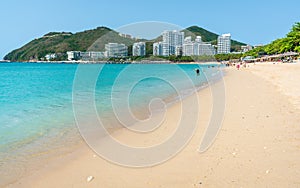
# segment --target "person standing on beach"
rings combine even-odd
[[[236,64],[238,65],[236,66],[238,71],[240,68],[240,64]]]

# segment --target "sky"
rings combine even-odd
[[[261,44],[266,44],[278,38],[284,37],[289,31],[295,22],[300,22],[300,0],[229,0],[225,1],[217,0],[186,0],[182,1],[168,0],[110,0],[106,1],[98,0],[2,0],[0,3],[0,60],[9,52],[24,45],[35,38],[38,38],[51,31],[64,31],[77,32],[102,26],[117,29],[126,25],[138,22],[151,21],[166,22],[184,28],[194,25],[196,25],[218,34],[227,33],[231,33],[233,39],[252,45]]]

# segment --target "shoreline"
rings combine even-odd
[[[29,172],[27,172],[21,176],[21,180],[26,180],[27,178],[31,179],[32,175],[35,174],[34,176],[38,176],[39,173],[47,173],[48,168],[56,168],[61,165],[65,164],[68,160],[75,160],[80,155],[86,154],[87,152],[91,152],[93,153],[93,157],[95,157],[95,153],[92,152],[94,151],[88,151],[86,150],[91,150],[84,140],[83,141],[82,136],[80,136],[81,141],[77,142],[76,141],[76,146],[72,146],[74,149],[70,151],[62,153],[57,152],[58,156],[54,156],[52,155],[43,160],[38,162],[42,162],[46,165],[41,164],[38,166],[33,166],[33,168],[29,168]],[[204,86],[202,83],[201,85],[197,87],[195,91],[189,94],[183,96],[182,100],[186,100],[191,97],[197,95],[205,90],[209,90],[209,84],[205,82]],[[175,107],[176,108],[181,105],[181,100],[177,99],[172,99],[166,104],[167,109],[174,109],[174,105]],[[108,128],[108,131],[113,134],[117,134],[117,135],[121,134],[120,132],[126,131],[126,129],[118,126],[115,127],[117,128]],[[5,185],[3,186],[7,187],[16,186],[14,185],[19,184],[19,180],[16,180]],[[151,114],[155,117],[159,116],[162,113],[158,110],[154,110],[154,114]],[[215,80],[215,78],[210,81],[211,82],[219,82],[219,80]],[[131,125],[131,127],[138,126],[134,124],[135,125]],[[42,168],[39,170],[37,170],[37,167]],[[224,68],[219,71],[224,71]],[[78,131],[78,129],[76,126],[76,130]],[[32,169],[36,169],[33,172]],[[57,151],[53,151],[51,152],[55,152]],[[33,162],[30,163],[34,163],[34,160]],[[175,97],[170,97],[173,98]]]
[[[77,153],[78,147],[77,149],[77,145],[81,145],[86,145],[79,134],[78,133],[79,137],[77,140],[81,140],[75,143],[76,145],[68,145],[73,148],[75,148],[75,150],[67,149],[66,150],[62,149],[52,149],[48,151],[41,153],[35,153],[31,156],[35,156],[32,158],[28,157],[26,160],[29,165],[26,164],[21,166],[24,167],[24,174],[20,173],[21,174],[20,176],[22,180],[24,175],[24,177],[26,177],[32,173],[32,172],[37,170],[39,168],[43,168],[44,164],[52,163],[53,160],[55,164],[56,159],[64,158],[64,155],[68,156],[70,152],[71,153]],[[202,83],[201,85],[197,86],[196,90],[187,94],[185,90],[181,90],[185,93],[183,94],[182,95],[183,99],[188,98],[198,92],[208,87],[208,83]],[[176,103],[180,103],[177,98],[178,97],[170,96],[170,97],[165,99],[166,104],[167,108],[172,108],[172,106],[178,104]],[[115,127],[117,128],[109,128],[109,132],[119,131],[121,127],[117,126]],[[154,115],[157,116],[161,112],[158,110],[154,110]],[[78,132],[78,128],[76,127],[74,132]],[[42,143],[43,138],[40,138],[40,139]],[[17,181],[13,181],[14,183],[19,182]],[[58,161],[58,163],[62,163],[59,160]],[[58,154],[58,157],[54,156]],[[10,182],[8,185],[11,184]],[[214,81],[216,80],[211,80]]]
[[[180,62],[164,61],[160,61],[142,62],[129,61],[119,62],[101,61],[29,61],[19,62],[5,61],[1,62],[0,60],[0,63],[24,63],[49,64],[198,64],[202,65],[209,64],[220,64],[222,63],[217,61],[197,62]]]
[[[212,99],[209,88],[205,88],[196,93],[202,106],[200,119],[198,121],[199,125],[192,139],[182,152],[163,164],[143,169],[133,169],[115,165],[97,156],[83,143],[83,147],[71,154],[63,157],[65,162],[49,164],[44,168],[7,187],[116,187],[124,186],[129,187],[198,187],[200,183],[207,187],[224,186],[235,186],[252,187],[272,185],[276,187],[299,186],[300,175],[299,171],[300,163],[298,159],[300,156],[299,147],[300,130],[297,125],[300,112],[290,102],[287,95],[279,91],[277,86],[272,83],[261,78],[261,73],[255,73],[256,70],[251,67],[244,70],[238,71],[233,68],[226,68],[226,74],[224,78],[226,85],[226,109],[223,126],[214,144],[206,153],[199,154],[197,150],[209,119]],[[137,145],[137,141],[143,140],[139,146],[145,146],[155,144],[174,130],[175,114],[180,108],[180,104],[176,103],[169,108],[164,128],[144,139],[145,135],[141,136],[122,130],[114,134],[117,139],[130,145]],[[96,178],[88,184],[86,178],[91,175]],[[257,96],[257,90],[262,93]]]

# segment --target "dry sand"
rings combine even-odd
[[[300,75],[300,63],[285,63],[287,64],[279,63],[262,63],[251,66],[251,72],[274,84],[281,93],[287,96],[290,101],[296,108],[300,109],[300,85],[299,81]]]
[[[238,71],[233,68],[226,69],[227,73],[224,79],[226,90],[226,107],[223,125],[213,145],[205,152],[201,154],[197,151],[210,117],[212,100],[210,89],[206,88],[198,93],[201,106],[197,130],[188,145],[175,157],[160,165],[147,168],[132,168],[122,167],[111,163],[99,157],[95,157],[93,152],[85,145],[79,150],[62,158],[57,162],[48,164],[41,170],[26,177],[8,187],[94,187],[300,187],[300,113],[296,106],[300,104],[292,101],[299,101],[299,83],[300,77],[299,64],[293,65],[257,65]],[[114,134],[116,138],[128,144],[143,146],[159,143],[174,131],[180,108],[180,103],[171,106],[168,110],[164,124],[156,131],[143,136],[124,130]],[[86,182],[88,175],[95,178],[90,182]],[[187,101],[192,104],[191,97]]]

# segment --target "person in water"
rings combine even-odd
[[[197,67],[197,69],[195,69],[195,71],[198,77],[200,75],[200,71]]]

